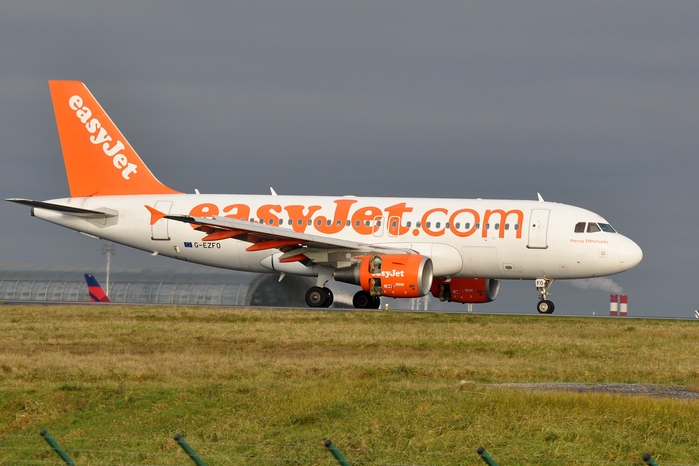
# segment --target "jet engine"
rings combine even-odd
[[[441,279],[435,279],[432,284],[431,291],[432,295],[439,298],[442,301],[465,303],[485,303],[493,301],[498,296],[500,285],[500,280],[494,279],[472,278],[453,278],[449,280]]]
[[[358,257],[359,262],[349,267],[336,269],[334,275],[335,280],[360,286],[372,296],[384,296],[398,298],[411,298],[423,296],[429,292],[433,278],[433,265],[430,258],[419,254],[400,254],[394,255],[376,254]]]

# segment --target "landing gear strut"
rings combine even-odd
[[[536,279],[536,286],[538,291],[539,297],[539,301],[537,305],[537,311],[542,314],[553,314],[555,307],[553,302],[547,299],[551,294],[547,291],[554,281],[554,279],[549,279],[545,278],[543,279]]]
[[[330,289],[323,287],[315,286],[312,287],[306,292],[305,299],[306,302],[309,307],[322,307],[326,308],[330,306],[333,302],[334,298],[332,291]]]
[[[368,291],[360,290],[354,295],[353,300],[353,304],[355,308],[364,309],[378,309],[380,306],[380,296],[372,296]]]

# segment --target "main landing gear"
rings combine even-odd
[[[547,299],[551,294],[547,291],[554,281],[554,279],[545,279],[536,279],[535,283],[539,294],[539,301],[537,305],[537,311],[542,314],[553,314],[555,307],[553,302]]]
[[[331,290],[325,287],[315,286],[306,291],[305,298],[306,303],[310,307],[321,307],[328,308],[333,302],[334,298],[333,294]]]
[[[355,308],[364,309],[378,309],[380,306],[380,296],[372,296],[368,291],[360,290],[354,295],[353,300],[353,304]]]

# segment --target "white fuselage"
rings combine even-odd
[[[203,243],[204,233],[185,223],[163,219],[151,225],[151,215],[145,206],[150,206],[167,214],[206,217],[220,216],[256,222],[305,233],[364,243],[411,249],[432,259],[435,277],[482,277],[503,279],[570,278],[586,278],[615,274],[634,267],[642,258],[641,249],[631,240],[616,232],[604,231],[575,233],[575,226],[582,222],[607,223],[602,217],[590,211],[573,206],[543,201],[434,199],[248,195],[214,195],[168,194],[82,197],[58,199],[49,202],[90,210],[105,209],[118,212],[116,216],[105,219],[87,219],[39,208],[34,209],[35,216],[53,223],[111,241],[165,256],[216,267],[257,272],[279,271],[314,276],[318,274],[316,266],[307,267],[298,262],[281,264],[276,260],[281,254],[279,250],[245,251],[250,243],[232,239]]]

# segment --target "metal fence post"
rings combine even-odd
[[[178,443],[194,462],[198,466],[207,466],[206,464],[197,454],[192,448],[184,439],[178,432],[174,437],[174,440],[178,442]]]
[[[330,439],[327,439],[324,444],[334,457],[339,463],[340,465],[345,466],[350,466],[350,464],[347,460],[342,454],[336,447]]]
[[[46,429],[41,429],[40,434],[45,440],[65,463],[69,466],[75,466],[75,464],[71,457],[64,451],[52,436],[48,433]]]
[[[477,450],[477,452],[483,460],[484,462],[490,466],[499,466],[497,462],[493,459],[483,446],[479,446]]]
[[[649,453],[645,453],[642,458],[646,464],[650,465],[651,466],[659,466],[658,464],[652,457]]]

